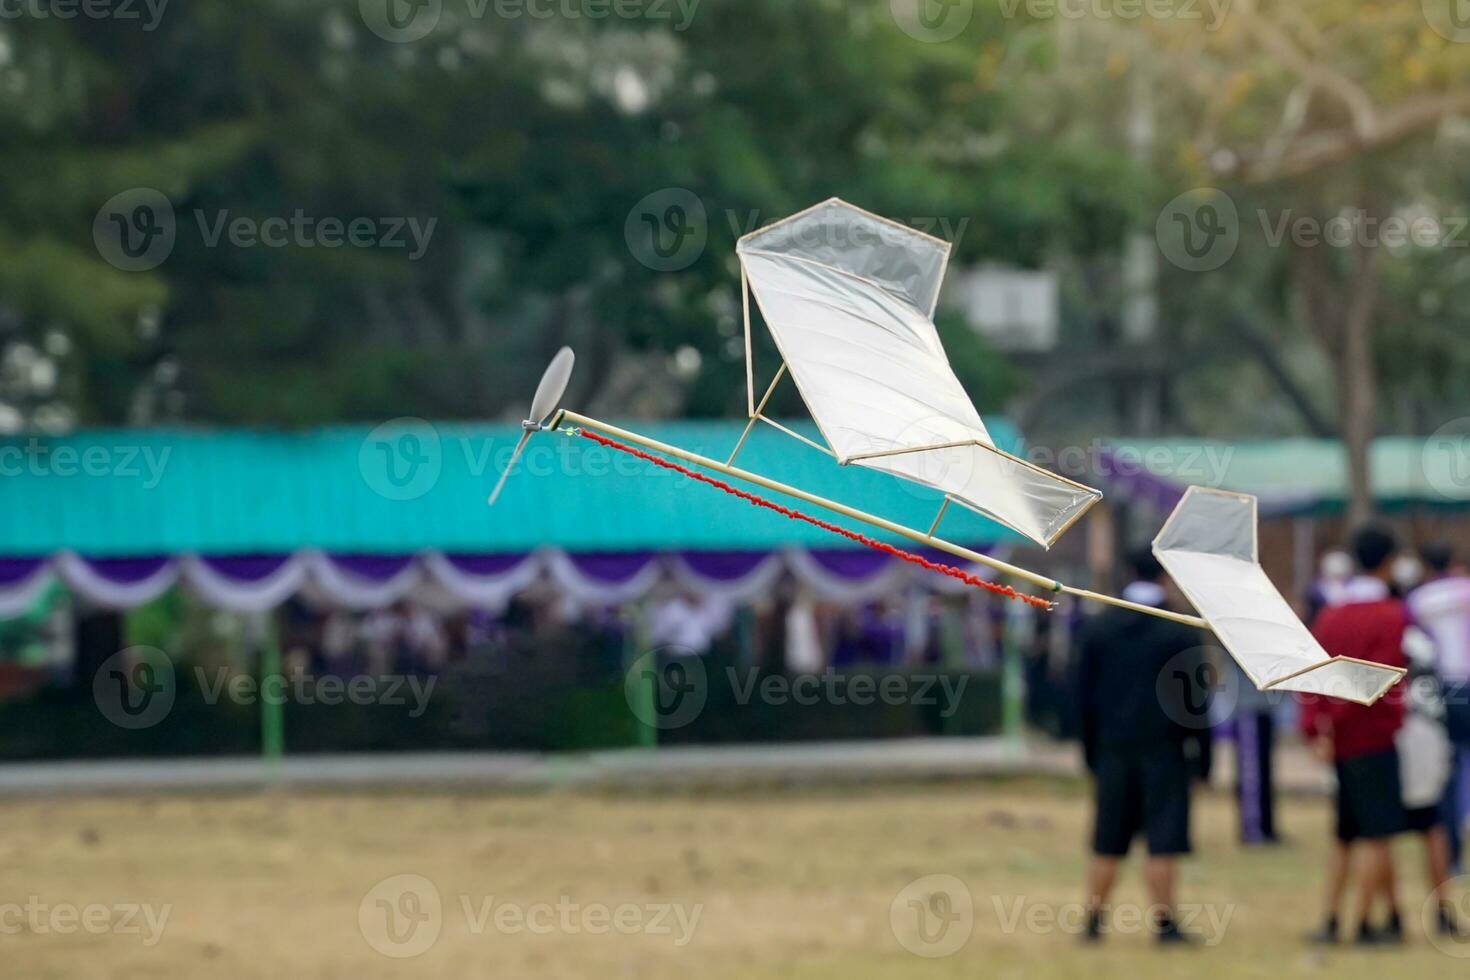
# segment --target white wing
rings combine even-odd
[[[1404,670],[1350,658],[1333,658],[1317,643],[1258,563],[1256,497],[1191,486],[1154,541],[1153,552],[1257,688],[1326,695],[1368,705],[1377,700],[1404,675]]]
[[[931,318],[948,258],[948,244],[834,199],[742,238],[737,249],[753,295],[815,423],[840,462],[881,470],[933,488],[1047,546],[1102,496],[1098,491],[1055,475],[996,448],[979,414],[951,368]]]

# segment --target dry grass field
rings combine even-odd
[[[0,806],[0,974],[7,978],[135,978],[193,980],[428,977],[727,978],[1110,978],[1322,976],[1338,979],[1461,973],[1468,967],[1426,941],[1417,920],[1424,889],[1416,847],[1401,846],[1402,898],[1412,920],[1410,946],[1396,951],[1313,951],[1299,939],[1314,921],[1327,820],[1324,801],[1289,800],[1283,818],[1293,846],[1273,851],[1243,851],[1234,844],[1230,800],[1217,795],[1201,798],[1196,825],[1198,856],[1185,866],[1183,900],[1204,905],[1194,925],[1213,945],[1159,952],[1143,934],[1115,934],[1099,949],[1083,949],[1070,931],[1083,861],[1086,805],[1082,784],[1026,780],[837,790],[671,795],[286,794],[10,800]],[[1143,902],[1135,870],[1118,901]],[[929,911],[921,936],[911,899]]]

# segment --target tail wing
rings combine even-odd
[[[1254,684],[1261,690],[1282,690],[1335,697],[1362,704],[1372,704],[1403,677],[1405,670],[1365,661],[1330,656],[1309,632],[1260,566],[1258,558],[1256,498],[1252,496],[1191,486],[1154,541],[1152,551]]]

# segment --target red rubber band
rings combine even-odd
[[[775,503],[693,470],[586,429],[573,430],[580,435],[600,444],[625,453],[717,488],[759,507],[766,508],[791,519],[800,520],[878,551],[1002,596],[1049,611],[1053,605],[1048,600],[1018,592],[1009,586],[989,581],[952,566],[934,562],[912,553]]]

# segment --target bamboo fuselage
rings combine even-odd
[[[977,564],[985,565],[1005,575],[1028,582],[1045,590],[1118,607],[1207,630],[1209,625],[1201,618],[1132,602],[1116,597],[1068,586],[1054,579],[981,553],[946,540],[769,478],[569,410],[560,410],[546,427],[555,429],[563,422],[580,425],[659,453],[774,491]]]

